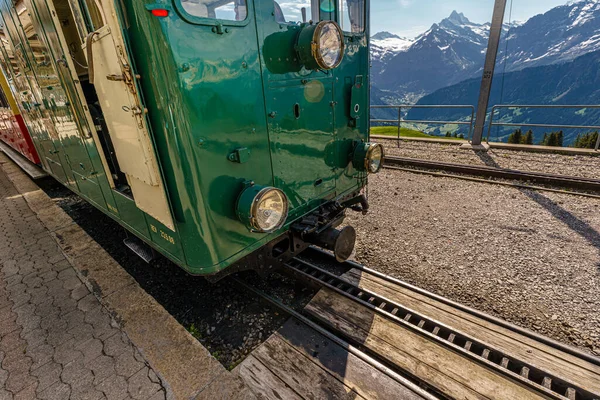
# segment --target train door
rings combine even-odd
[[[52,55],[45,42],[45,38],[40,35],[34,22],[35,15],[30,5],[23,0],[9,0],[12,4],[13,21],[22,40],[19,46],[23,51],[31,69],[30,80],[31,87],[38,90],[37,96],[41,103],[35,104],[36,108],[42,106],[46,116],[46,127],[50,133],[54,149],[48,148],[48,157],[53,171],[58,172],[61,166],[65,173],[63,182],[74,191],[80,191],[75,178],[72,172],[79,148],[80,143],[79,132],[75,117],[70,106],[70,101],[62,85],[57,72],[53,65]]]
[[[85,61],[79,42],[73,42],[69,48],[65,42],[63,32],[56,29],[64,24],[68,28],[74,28],[74,23],[68,19],[70,12],[67,2],[57,12],[52,2],[25,0],[30,10],[31,17],[35,20],[34,26],[44,29],[39,29],[40,38],[46,49],[51,55],[52,65],[58,76],[68,100],[69,109],[73,114],[73,121],[77,130],[77,135],[69,136],[66,150],[68,154],[73,176],[76,181],[80,191],[85,197],[97,206],[108,211],[117,212],[102,161],[98,153],[94,139],[93,123],[89,115],[83,107],[81,97],[77,85],[79,81],[77,75],[73,76],[70,71],[78,71],[74,64],[80,66],[79,70],[83,69]]]
[[[295,208],[312,200],[326,197],[336,189],[334,158],[335,138],[333,107],[334,103],[334,75],[328,72],[306,70],[300,63],[295,49],[297,36],[301,28],[302,22],[319,21],[320,0],[287,0],[283,2],[271,0],[255,0],[260,51],[262,58],[265,101],[269,115],[268,125],[272,156],[273,168],[277,186],[284,190]]]
[[[137,207],[174,231],[175,227],[157,159],[146,121],[146,110],[142,103],[138,92],[137,79],[133,71],[125,42],[122,35],[119,11],[115,7],[114,0],[76,1],[67,1],[53,0],[51,9],[54,14],[59,7],[69,6],[75,29],[83,40],[81,48],[85,51],[85,59],[79,62],[86,71],[86,85],[84,89],[87,106],[91,108],[96,101],[100,108],[95,110],[97,125],[104,124],[107,132],[100,140],[105,159],[105,168],[115,181],[114,189],[133,199]],[[75,59],[78,55],[71,53],[70,57]],[[61,26],[64,35],[66,30]]]
[[[88,6],[88,13],[95,14],[93,18],[102,20],[103,25],[89,35],[86,42],[87,60],[90,67],[90,80],[93,84],[106,122],[120,171],[125,174],[136,204],[139,208],[174,231],[174,224],[163,181],[147,123],[146,116],[147,111],[143,105],[139,94],[137,81],[139,77],[135,75],[122,32],[120,10],[116,9],[114,0],[96,0],[95,4],[100,7],[91,11]]]
[[[42,164],[47,171],[64,184],[68,184],[68,178],[63,165],[63,161],[56,146],[58,138],[54,125],[54,120],[50,111],[42,101],[43,96],[38,85],[26,51],[28,44],[23,38],[22,30],[10,1],[0,1],[0,5],[4,11],[2,15],[4,26],[2,41],[2,52],[10,68],[16,90],[16,97],[23,111],[23,116],[36,143]]]
[[[335,125],[337,140],[337,151],[343,161],[345,155],[352,152],[355,140],[361,140],[369,130],[369,64],[369,52],[368,41],[369,37],[368,24],[368,9],[366,0],[331,0],[331,5],[329,9],[333,11],[331,19],[336,19],[343,31],[346,51],[344,58],[340,64],[332,73],[336,76],[334,90],[339,96],[338,100],[335,105]],[[337,182],[339,186],[346,187],[356,180],[353,172],[341,167],[338,171]],[[351,164],[347,167],[352,168]]]

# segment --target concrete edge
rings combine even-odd
[[[596,151],[592,149],[585,149],[566,147],[561,147],[534,145],[529,145],[513,144],[497,142],[487,142],[482,144],[494,149],[540,153],[549,153],[569,155],[581,155],[593,157],[600,156],[600,151]],[[400,137],[400,141],[406,141],[430,143],[443,144],[462,146],[466,149],[471,149],[470,144],[467,140],[452,140],[441,138],[427,138],[405,137]],[[398,136],[372,135],[370,137],[374,139],[398,141]],[[479,146],[476,150],[482,150]]]
[[[0,151],[1,151],[24,171],[28,175],[35,180],[44,178],[48,176],[48,175],[45,171],[34,164],[28,159],[8,145],[0,140]]]
[[[244,388],[238,377],[228,371],[181,325],[153,298],[143,290],[135,280],[101,247],[11,161],[0,162],[0,166],[34,213],[54,238],[63,253],[86,285],[113,317],[125,333],[146,359],[162,381],[167,391],[168,398],[180,399],[203,398],[222,397],[224,389],[234,397],[238,397],[230,391],[234,388]],[[211,385],[215,386],[216,392],[211,389]],[[231,381],[231,385],[223,384]]]

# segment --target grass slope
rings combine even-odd
[[[462,140],[462,139],[450,137],[439,136],[429,135],[420,131],[410,129],[406,128],[401,128],[400,135],[402,137],[424,138],[437,139],[447,139]],[[398,128],[393,126],[382,126],[378,127],[371,127],[370,133],[373,135],[378,135],[393,136],[397,137],[398,133]]]

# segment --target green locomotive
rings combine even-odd
[[[347,209],[366,212],[368,205],[362,193],[368,174],[378,172],[383,162],[383,147],[368,142],[369,72],[369,8],[366,0],[159,0],[0,0],[2,23],[1,65],[47,172],[124,226],[127,230],[192,274],[219,276],[241,269],[269,269],[297,254],[312,243],[334,250],[340,261],[350,256],[356,235],[351,227],[338,230]]]

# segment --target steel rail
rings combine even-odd
[[[404,377],[386,366],[364,352],[353,346],[303,315],[274,298],[237,278],[230,278],[236,283],[246,290],[247,290],[262,298],[272,305],[304,324],[321,335],[327,338],[366,363],[372,366],[381,372],[408,389],[428,400],[439,400],[439,398],[428,392],[410,380]]]
[[[371,106],[370,109],[384,109],[397,110],[397,120],[385,119],[370,119],[370,123],[389,123],[394,124],[397,128],[397,139],[400,140],[402,123],[417,123],[439,125],[446,125],[450,124],[463,125],[469,125],[469,131],[467,137],[470,138],[473,130],[473,126],[475,118],[475,107],[472,105],[417,105],[402,104],[398,105],[379,105]],[[413,109],[469,109],[471,112],[470,121],[452,121],[430,120],[406,120],[402,118],[402,110]],[[400,145],[398,141],[398,146]]]
[[[400,122],[403,123],[413,123],[432,124],[449,125],[447,124],[466,125],[471,125],[471,123],[469,122],[451,121],[445,121],[441,120],[437,121],[415,120],[411,120],[401,119]],[[399,121],[397,120],[374,119],[372,119],[371,122],[378,123],[396,123]]]
[[[373,292],[369,291],[308,262],[298,259],[293,259],[284,266],[292,275],[329,289],[351,300],[368,308],[401,326],[419,334],[424,337],[466,357],[515,381],[520,383],[541,394],[554,399],[583,400],[598,400],[600,396],[578,386],[507,353],[497,349],[490,345],[473,337]]]
[[[451,307],[500,326],[507,329],[574,356],[589,362],[600,367],[600,358],[594,356],[583,352],[576,348],[569,346],[547,337],[513,324],[491,315],[456,302],[401,280],[382,273],[352,261],[347,261],[343,264],[347,264],[349,268],[354,268],[384,280],[415,292],[440,302]],[[331,262],[335,262],[333,255],[317,247],[311,246],[308,251],[318,253],[319,256],[328,258]]]
[[[550,188],[541,186],[537,186],[518,183],[501,181],[482,178],[478,178],[462,175],[444,173],[418,169],[387,166],[386,169],[408,172],[439,177],[445,177],[482,183],[512,187],[520,189],[524,189],[540,191],[545,191],[554,193],[565,194],[576,196],[586,197],[596,199],[600,199],[600,195],[596,195],[583,192],[570,191],[566,190]]]
[[[471,175],[508,179],[534,181],[550,185],[576,188],[585,190],[600,191],[600,180],[596,179],[580,177],[559,175],[537,172],[526,172],[524,171],[477,165],[471,165],[442,162],[401,157],[387,156],[385,159],[385,165],[417,167],[416,168],[436,169]]]
[[[433,108],[440,109],[471,109],[476,108],[472,105],[419,105],[402,104],[398,105],[373,105],[369,108],[376,109],[395,109],[400,107],[403,108],[420,108],[429,109]]]
[[[494,118],[496,115],[496,111],[500,109],[516,109],[520,108],[541,109],[599,109],[600,105],[496,105],[492,107],[490,115],[486,140],[489,144],[492,129],[494,126],[499,127],[517,126],[530,127],[553,128],[576,129],[600,129],[600,126],[590,125],[563,125],[553,124],[531,123],[494,122]],[[595,144],[594,150],[598,151],[600,147],[600,135]]]

